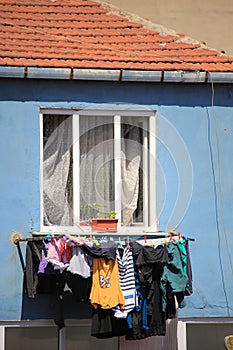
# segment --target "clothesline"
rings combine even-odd
[[[112,240],[119,241],[119,238],[122,237],[129,242],[133,238],[139,240],[143,240],[146,242],[149,240],[160,239],[165,238],[180,237],[180,233],[173,230],[170,231],[154,231],[153,233],[140,235],[137,234],[133,235],[128,235],[125,233],[110,233],[106,232],[106,233],[100,232],[102,233],[95,232],[88,234],[83,234],[85,233],[79,234],[69,233],[69,237],[70,236],[77,237],[83,237],[87,238],[88,235],[91,240],[94,236],[97,240],[103,239],[103,237],[107,237]],[[68,233],[54,232],[33,232],[30,237],[24,237],[22,233],[16,231],[12,231],[11,238],[12,243],[17,244],[20,242],[33,241],[37,241],[45,239],[60,238],[66,236]],[[185,238],[191,241],[195,241],[195,238]]]
[[[40,241],[47,239],[61,238],[67,236],[69,236],[72,240],[72,237],[81,237],[81,235],[65,235],[62,233],[49,234],[44,233],[43,235],[33,235],[25,238],[22,234],[16,231],[12,231],[11,238],[12,243],[16,245],[18,252],[19,257],[23,271],[25,272],[25,266],[23,257],[22,252],[20,246],[20,242]],[[157,231],[156,235],[147,237],[146,235],[140,236],[133,240],[133,241],[137,240],[140,244],[145,245],[150,245],[154,247],[161,244],[168,243],[167,240],[168,236],[170,239],[170,241],[174,241],[175,239],[180,240],[181,234],[173,230],[168,232],[161,231]],[[117,241],[115,235],[115,241],[122,246],[127,245],[132,241],[132,236],[126,237],[124,234],[124,241],[120,240],[120,234]],[[97,242],[105,237],[107,237],[113,241],[113,236],[107,235],[97,236],[97,241],[94,235],[90,235],[89,238],[96,242]],[[195,241],[195,238],[185,237],[186,241]]]

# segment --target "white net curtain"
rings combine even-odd
[[[45,115],[43,123],[43,137],[44,141],[43,164],[43,185],[44,225],[71,226],[73,221],[72,214],[72,135],[72,118],[65,116],[57,116]]]
[[[115,209],[114,204],[115,199],[114,196],[114,137],[113,133],[114,131],[113,118],[99,117],[80,117],[80,203],[80,214],[81,219],[86,219],[92,217],[96,217],[97,213],[93,204],[96,203],[102,205],[100,211],[105,212],[109,212]]]

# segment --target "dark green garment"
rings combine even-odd
[[[183,262],[183,266],[184,272],[187,276],[187,261],[186,244],[186,240],[183,238],[182,238],[176,243],[179,247],[181,252],[181,257]]]
[[[167,263],[164,267],[163,273],[160,282],[161,289],[163,294],[162,304],[162,308],[165,313],[168,301],[173,299],[175,294],[177,297],[178,304],[180,308],[185,306],[184,301],[184,294],[188,281],[188,277],[186,271],[186,260],[185,240],[182,242],[169,242],[168,248],[168,253],[169,259]]]

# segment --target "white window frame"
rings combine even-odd
[[[156,201],[156,112],[153,110],[137,109],[110,109],[90,108],[77,110],[71,109],[41,108],[40,113],[40,178],[41,190],[40,188],[41,198],[40,233],[57,233],[57,228],[52,226],[44,226],[43,221],[43,115],[69,115],[75,117],[73,120],[73,148],[76,155],[73,159],[73,193],[79,193],[79,188],[80,184],[79,177],[79,142],[75,142],[79,137],[79,116],[105,116],[114,118],[114,157],[115,161],[114,166],[120,169],[120,160],[118,156],[120,151],[121,123],[121,117],[139,117],[148,118],[149,141],[146,135],[144,137],[145,142],[148,142],[149,158],[146,156],[147,150],[143,147],[144,152],[143,161],[143,169],[148,176],[145,175],[143,181],[144,181],[143,208],[148,204],[149,211],[144,226],[135,224],[134,226],[121,227],[120,203],[116,203],[115,209],[119,220],[117,235],[122,234],[132,235],[145,233],[152,234],[158,231],[158,225]],[[59,233],[68,233],[72,234],[91,233],[91,228],[75,226],[69,227],[59,227]],[[73,207],[74,217],[79,220],[80,204],[80,196],[78,195],[73,197]],[[120,181],[121,175],[119,169],[118,174],[118,179],[115,177],[115,195],[117,190],[119,191],[119,185],[117,189],[117,181]]]

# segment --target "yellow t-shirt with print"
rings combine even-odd
[[[90,295],[90,301],[92,305],[96,308],[99,306],[104,309],[108,309],[112,308],[117,305],[120,305],[120,309],[124,309],[125,300],[120,286],[118,267],[117,260],[108,260],[104,258],[93,258],[93,268],[92,287]]]

